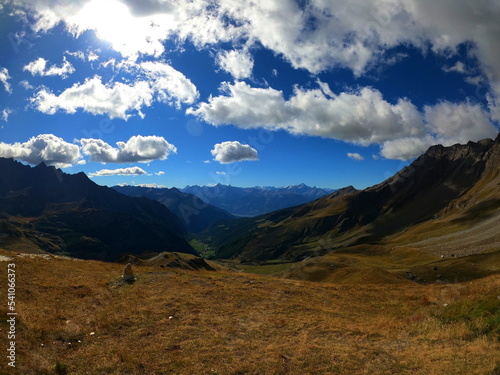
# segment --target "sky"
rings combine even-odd
[[[304,183],[311,186],[337,188],[352,185],[359,189],[382,182],[435,144],[449,145],[496,137],[500,127],[500,0],[256,0],[249,2],[230,0],[209,1],[151,0],[0,0],[0,157],[10,157],[32,166],[44,162],[68,173],[84,172],[98,184],[111,186],[119,184],[182,187],[187,185],[282,186]]]

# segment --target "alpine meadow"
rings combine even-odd
[[[412,0],[255,0],[247,3],[228,0],[0,0],[0,351],[0,375],[167,375],[350,375],[354,374],[461,375],[500,375],[500,22],[500,1],[442,0],[435,2]]]

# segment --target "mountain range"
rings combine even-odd
[[[181,190],[126,186],[110,188],[95,184],[82,173],[70,175],[42,163],[34,168],[9,159],[0,158],[0,247],[6,250],[63,253],[85,259],[115,260],[126,254],[158,254],[164,251],[197,254],[185,238],[195,236],[199,245],[221,259],[236,259],[242,263],[276,261],[292,262],[362,248],[370,252],[385,252],[403,248],[413,255],[423,251],[434,256],[459,257],[500,251],[500,180],[499,176],[500,154],[500,135],[494,140],[489,139],[451,147],[433,146],[410,165],[382,183],[363,190],[357,190],[351,186],[335,191],[313,188],[303,185],[275,188],[269,187],[239,188],[223,185],[208,187],[191,186]],[[287,207],[253,217],[236,218],[221,207],[228,207],[233,214],[248,215],[286,204]]]
[[[226,211],[205,202],[194,195],[182,192],[175,188],[156,188],[137,186],[114,186],[113,189],[128,196],[137,197],[143,197],[157,201],[165,206],[178,217],[185,226],[189,232],[198,233],[208,228],[220,220],[230,220],[236,218]]]
[[[233,215],[244,217],[251,217],[310,202],[322,197],[334,191],[333,189],[310,187],[304,184],[281,187],[256,187],[244,188],[227,185],[218,184],[214,186],[187,186],[180,191],[194,195],[204,201],[229,212]]]
[[[73,175],[65,174],[61,170],[41,164],[35,167],[26,166],[11,159],[0,158],[0,246],[7,250],[60,252],[73,256],[86,259],[114,260],[126,253],[137,254],[148,252],[174,251],[195,254],[194,250],[185,240],[186,229],[177,216],[160,203],[146,198],[134,198],[123,195],[110,188],[97,185],[82,173]]]
[[[408,166],[389,179],[375,186],[359,191],[351,187],[343,189],[307,204],[251,218],[240,219],[215,226],[205,234],[205,240],[218,249],[218,256],[222,258],[237,258],[243,262],[279,259],[295,261],[363,244],[386,244],[412,246],[446,256],[462,256],[500,250],[500,181],[499,176],[500,154],[500,134],[494,141],[490,139],[450,147],[434,146]]]

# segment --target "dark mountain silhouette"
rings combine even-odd
[[[227,185],[218,184],[214,186],[187,186],[180,191],[192,194],[198,197],[204,201],[229,212],[236,216],[251,217],[275,211],[281,209],[307,203],[324,196],[334,191],[333,189],[322,189],[314,187],[310,187],[304,184],[287,186],[288,187],[255,187],[247,188],[235,187]]]
[[[229,220],[234,219],[233,215],[219,208],[204,202],[199,198],[191,194],[184,193],[175,188],[154,188],[135,186],[116,186],[112,188],[125,195],[136,197],[143,197],[155,200],[163,204],[177,216],[190,232],[194,233],[198,233],[208,228],[217,222],[223,220]]]
[[[187,230],[177,217],[160,203],[144,198],[132,198],[119,193],[112,189],[95,184],[83,173],[72,175],[63,173],[61,170],[41,164],[35,167],[30,167],[10,159],[0,158],[0,246],[7,248],[15,248],[20,251],[33,250],[60,251],[76,257],[90,259],[113,260],[125,253],[138,254],[147,251],[159,252],[166,251],[175,251],[195,254],[195,252],[183,237]]]
[[[314,255],[320,255],[330,251],[364,243],[376,243],[392,236],[406,234],[418,229],[421,236],[408,236],[399,240],[408,243],[424,236],[433,228],[435,237],[445,236],[460,229],[459,223],[476,221],[484,224],[475,235],[490,244],[493,250],[500,245],[494,222],[487,224],[482,222],[491,216],[498,217],[500,205],[500,183],[498,174],[500,162],[500,134],[495,141],[490,139],[450,147],[434,146],[408,166],[384,182],[361,191],[343,191],[326,196],[315,201],[295,208],[279,211],[253,219],[239,220],[213,229],[207,236],[219,250],[220,257],[239,257],[243,260],[267,260],[279,258],[295,260]],[[475,252],[472,243],[468,253]],[[436,228],[436,220],[441,220]]]

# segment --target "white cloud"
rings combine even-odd
[[[131,116],[136,114],[143,118],[142,108],[151,106],[156,101],[174,105],[179,108],[181,104],[193,104],[199,95],[195,85],[181,73],[164,63],[160,62],[144,62],[140,64],[129,62],[124,62],[122,67],[128,70],[137,77],[136,81],[131,83],[115,82],[107,84],[103,83],[101,77],[97,75],[91,78],[87,78],[83,83],[78,83],[56,95],[44,88],[39,91],[31,100],[36,109],[44,113],[55,114],[59,109],[71,114],[80,109],[95,115],[106,115],[111,118],[121,118],[126,120]],[[32,66],[33,71],[38,71],[41,67]]]
[[[80,51],[71,52],[69,51],[65,51],[65,54],[81,60],[84,61],[85,61],[85,56],[84,52]]]
[[[380,91],[368,88],[348,93],[334,94],[322,84],[322,90],[305,90],[297,87],[289,100],[285,100],[282,92],[269,88],[253,88],[243,82],[237,82],[233,85],[225,83],[223,87],[227,95],[210,98],[208,102],[200,104],[197,109],[188,109],[187,113],[196,115],[212,125],[232,124],[241,128],[257,128],[262,127],[273,130],[283,129],[295,134],[304,134],[342,140],[364,145],[375,143],[404,136],[417,135],[421,132],[422,118],[415,106],[406,100],[401,100],[393,105],[384,100]]]
[[[452,119],[460,129],[459,135],[453,135],[447,130],[448,124],[440,114],[446,112],[446,105],[437,104],[435,109],[428,107],[420,113],[408,99],[388,103],[377,90],[367,88],[335,95],[323,87],[319,90],[297,89],[288,100],[278,90],[252,88],[240,82],[225,85],[228,95],[211,98],[197,108],[188,111],[215,125],[232,124],[244,128],[284,129],[292,133],[328,137],[364,145],[376,143],[381,145],[383,154],[407,158],[431,140],[447,142],[458,139],[464,142],[467,135],[489,134],[491,128],[483,119],[500,121],[500,49],[498,45],[500,9],[497,0],[445,0],[437,1],[405,0],[312,0],[305,2],[290,0],[256,0],[251,2],[194,0],[190,2],[149,0],[86,0],[78,3],[47,0],[12,0],[17,4],[33,11],[37,22],[34,28],[39,31],[50,30],[62,21],[76,36],[91,28],[124,56],[132,60],[142,54],[158,57],[165,52],[163,42],[167,39],[176,40],[181,44],[189,39],[196,47],[230,45],[230,52],[220,52],[217,62],[237,79],[248,77],[253,65],[249,51],[256,46],[263,46],[295,67],[314,74],[337,67],[349,68],[356,77],[362,75],[375,66],[391,64],[404,59],[404,55],[387,53],[402,45],[415,47],[426,53],[429,49],[442,56],[451,57],[458,55],[460,45],[467,43],[470,47],[468,53],[479,60],[479,70],[475,77],[464,77],[470,84],[478,84],[483,76],[489,88],[487,99],[489,113],[465,103],[457,103],[455,108],[471,118],[480,126],[477,132],[465,131],[459,119]],[[111,117],[128,118],[131,112],[142,115],[141,108],[159,100],[178,106],[182,103],[194,103],[198,97],[197,91],[190,87],[187,79],[180,82],[170,75],[164,82],[154,76],[160,73],[142,70],[142,75],[149,75],[146,80],[128,84],[103,84],[100,79],[93,87],[86,86],[91,80],[66,90],[57,97],[43,89],[35,99],[38,109],[52,114],[59,109],[72,113],[79,108],[89,112],[106,114]],[[472,75],[472,68],[459,63],[442,69]],[[86,88],[92,95],[98,91],[104,94],[102,101],[83,100]],[[8,91],[7,78],[1,80]]]
[[[77,145],[65,142],[63,139],[51,134],[43,134],[30,138],[27,142],[21,143],[18,142],[11,144],[0,142],[0,157],[12,158],[26,162],[34,165],[43,162],[47,164],[62,168],[68,167],[80,161],[81,157],[80,151]]]
[[[113,48],[129,59],[134,61],[140,54],[158,57],[165,52],[163,42],[168,39],[175,40],[181,44],[189,38],[196,47],[218,46],[226,42],[232,49],[245,45],[245,51],[254,46],[263,46],[289,62],[294,68],[306,70],[314,74],[336,67],[346,67],[359,77],[375,66],[391,64],[405,58],[400,54],[385,54],[400,45],[414,46],[425,52],[429,49],[446,57],[457,55],[460,45],[466,43],[471,46],[469,53],[478,59],[482,75],[488,78],[493,114],[500,112],[496,103],[500,102],[500,91],[492,88],[500,83],[500,50],[498,44],[500,9],[496,0],[471,1],[467,0],[443,0],[435,2],[416,0],[342,0],[297,2],[293,0],[257,0],[250,2],[240,2],[229,0],[210,2],[195,0],[187,2],[147,0],[87,0],[80,2],[56,2],[49,0],[12,0],[18,13],[29,10],[35,14],[36,24],[32,27],[37,31],[45,31],[53,28],[62,21],[70,32],[79,35],[86,30],[96,30],[99,37],[110,42]],[[219,53],[219,64],[237,78],[248,76],[252,58],[241,50]],[[459,64],[450,68],[459,71],[463,69]]]
[[[155,174],[155,175],[160,176],[165,174],[165,172],[164,171],[160,171],[156,173]]]
[[[126,119],[131,116],[130,112],[135,111],[139,116],[144,117],[140,109],[144,106],[151,106],[153,99],[153,91],[147,82],[143,81],[139,81],[129,85],[120,82],[116,82],[112,84],[103,84],[100,76],[95,76],[87,80],[82,84],[75,84],[58,95],[52,93],[44,89],[40,90],[31,101],[38,111],[49,114],[55,114],[58,110],[62,110],[70,114],[74,113],[80,108],[87,112],[96,115],[106,114],[111,118],[119,118]]]
[[[364,157],[358,153],[347,153],[347,155],[350,159],[358,161],[360,161],[364,160]]]
[[[93,51],[89,51],[87,55],[87,56],[88,61],[95,61],[99,59],[99,55],[98,55]]]
[[[384,142],[381,147],[381,156],[387,159],[409,160],[423,153],[432,145],[437,143],[434,137],[428,135],[424,137],[406,137]]]
[[[223,51],[219,52],[216,59],[219,66],[224,70],[231,74],[234,78],[238,80],[247,78],[251,76],[254,63],[253,58],[250,53],[246,50],[233,50],[231,51]]]
[[[26,90],[30,90],[35,88],[26,80],[23,80],[19,82],[19,85]]]
[[[153,183],[154,184],[141,184],[131,185],[134,186],[150,188],[167,188],[167,186]],[[125,184],[121,184],[121,186],[128,186]]]
[[[12,89],[10,83],[7,81],[12,78],[9,75],[8,69],[3,67],[1,68],[0,69],[0,81],[3,85],[6,92],[8,93],[12,93]]]
[[[467,74],[469,73],[469,69],[468,68],[463,62],[459,61],[452,66],[445,66],[442,68],[444,72],[450,73],[448,72],[453,72],[461,74]]]
[[[90,161],[94,162],[109,163],[133,163],[137,162],[146,163],[155,160],[165,160],[172,153],[177,153],[176,147],[166,141],[163,137],[155,136],[138,136],[131,137],[127,142],[117,142],[118,148],[113,147],[107,143],[100,139],[84,138],[78,141],[81,145],[83,154],[90,156]]]
[[[381,155],[386,158],[393,159],[408,160],[414,158],[423,153],[431,146],[437,144],[441,144],[445,146],[450,146],[457,143],[466,143],[469,141],[477,141],[486,138],[495,138],[498,132],[495,126],[491,123],[490,114],[483,109],[480,105],[467,102],[463,103],[442,102],[434,106],[426,106],[424,109],[425,124],[426,135],[418,137],[405,137],[389,141],[383,143],[381,149]]]
[[[451,144],[460,142],[475,141],[487,137],[494,137],[498,130],[492,125],[488,113],[478,105],[466,102],[457,104],[442,102],[434,106],[427,106],[422,113],[409,101],[400,99],[395,105],[385,101],[379,91],[367,87],[357,91],[334,94],[325,83],[319,82],[320,89],[305,90],[297,87],[289,99],[285,100],[282,92],[269,88],[253,88],[243,82],[237,82],[233,85],[225,83],[223,88],[226,95],[210,98],[208,102],[200,104],[197,109],[191,108],[186,113],[195,115],[215,126],[231,124],[241,128],[264,128],[272,130],[283,129],[293,134],[302,134],[337,139],[360,145],[380,144],[382,148],[382,155],[387,158],[407,160],[417,156],[431,145],[436,143]]]
[[[257,0],[250,2],[239,2],[232,0],[221,0],[216,2],[196,1],[90,0],[79,2],[55,2],[47,0],[13,0],[17,4],[37,12],[36,30],[49,30],[63,20],[68,29],[77,35],[88,29],[96,30],[101,38],[110,41],[113,47],[125,56],[134,57],[141,53],[159,57],[164,51],[163,40],[176,37],[181,41],[190,38],[199,47],[222,42],[232,42],[237,45],[243,41],[260,44],[285,58],[296,68],[303,68],[314,73],[336,66],[348,67],[356,74],[362,74],[375,62],[383,59],[383,51],[401,44],[411,44],[423,49],[430,45],[433,50],[439,53],[454,53],[458,45],[465,42],[473,42],[477,47],[476,53],[485,68],[495,70],[498,79],[500,68],[500,52],[497,47],[500,10],[496,0],[473,2],[469,0],[443,0],[436,2],[416,0],[330,0],[313,0],[301,3],[291,0]]]
[[[474,76],[472,77],[466,77],[465,76],[464,81],[474,86],[478,86],[484,82],[484,78],[481,76]]]
[[[60,67],[53,65],[47,68],[48,61],[41,57],[36,60],[24,66],[22,70],[30,72],[33,76],[37,75],[44,76],[60,76],[64,79],[68,77],[71,74],[75,72],[75,68],[67,61],[65,57],[63,58],[63,62]]]
[[[258,151],[248,145],[242,144],[236,141],[227,141],[214,145],[214,149],[211,152],[215,160],[222,164],[227,164],[235,162],[243,161],[247,161],[258,160]]]
[[[193,104],[199,96],[196,86],[185,76],[180,72],[176,70],[169,65],[161,62],[144,62],[138,65],[139,71],[144,72],[151,82],[151,87],[155,92],[159,101],[167,103],[174,102],[177,107],[180,107],[180,103]]]
[[[89,174],[89,177],[104,176],[113,176],[117,175],[124,176],[131,176],[144,175],[148,173],[141,168],[136,166],[136,167],[123,168],[113,169],[114,170],[108,169],[103,169]]]
[[[48,61],[43,58],[38,58],[38,59],[28,64],[23,67],[23,71],[29,71],[33,76],[38,75],[42,75],[45,71],[47,62]]]
[[[498,131],[493,125],[490,120],[490,116],[480,105],[467,102],[463,103],[458,103],[442,102],[434,106],[427,106],[424,108],[426,121],[431,131],[436,137],[439,143],[448,146],[457,143],[463,143],[470,140],[475,141],[485,138],[491,137],[495,137]]]
[[[6,107],[8,108],[4,108],[2,111],[1,117],[3,121],[7,122],[10,114],[14,113],[13,112],[10,108]]]

